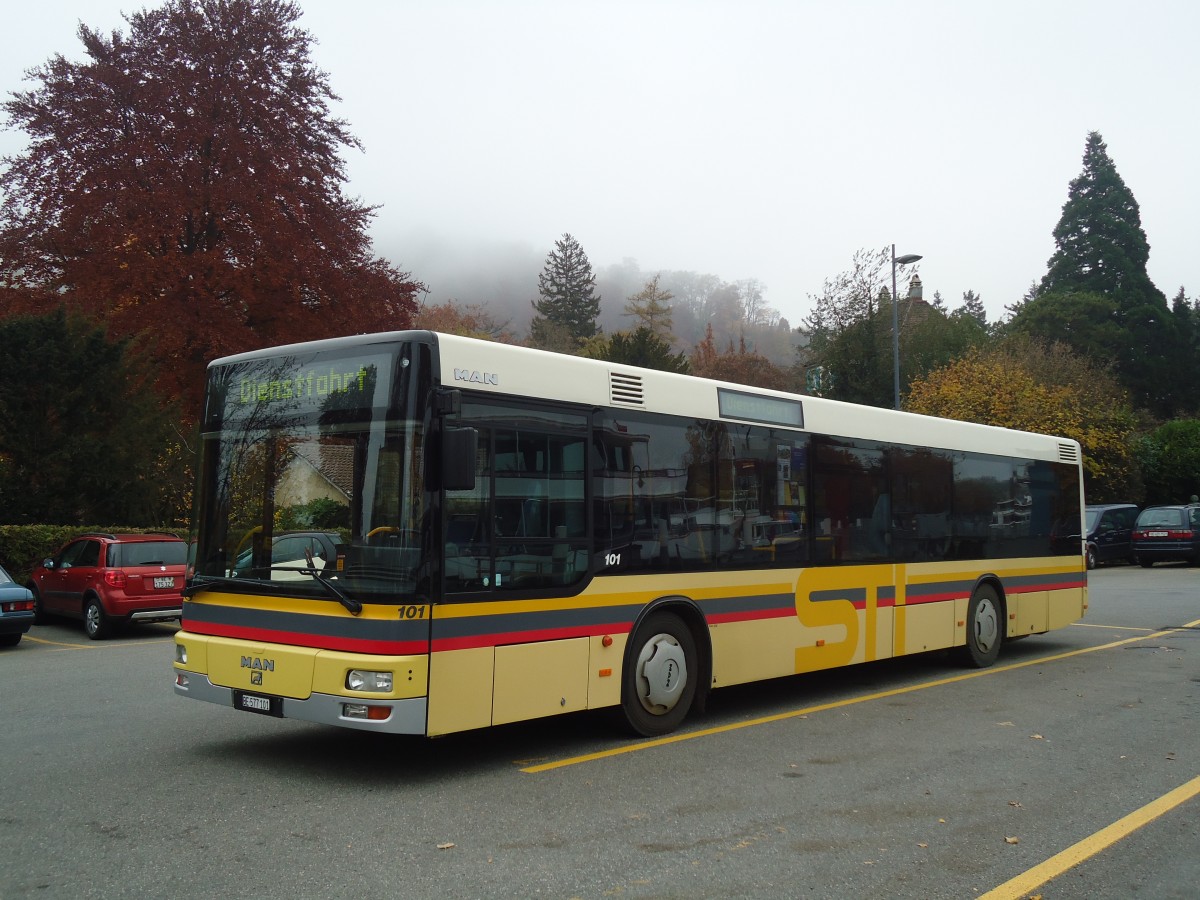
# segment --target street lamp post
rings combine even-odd
[[[894,409],[900,410],[900,370],[899,337],[898,302],[897,292],[896,271],[897,265],[907,265],[922,260],[922,255],[910,254],[899,257],[895,256],[895,245],[891,244],[892,302],[892,331],[893,353]]]

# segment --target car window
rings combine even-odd
[[[73,565],[85,567],[96,567],[99,563],[100,558],[101,544],[97,541],[90,540],[81,542],[82,545],[79,553]]]
[[[1177,509],[1150,509],[1143,512],[1138,521],[1138,526],[1143,528],[1148,527],[1179,527],[1183,521],[1182,511]]]
[[[183,541],[137,541],[110,545],[108,566],[113,567],[127,567],[153,565],[182,565],[186,564],[187,546]]]
[[[304,549],[312,547],[312,539],[303,537],[283,537],[276,540],[272,549],[272,560],[273,564],[287,563],[306,562]],[[313,555],[320,555],[315,549]]]
[[[66,546],[55,559],[56,567],[61,568],[68,568],[77,564],[77,560],[84,549],[86,542],[82,541],[75,541]]]

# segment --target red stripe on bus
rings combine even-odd
[[[894,597],[877,598],[875,606],[878,608],[890,608],[896,605]],[[867,600],[860,600],[852,601],[852,604],[856,610],[865,610],[867,607]]]
[[[584,628],[570,627],[511,632],[466,635],[433,639],[432,646],[433,652],[519,644],[584,637],[591,637],[608,634],[624,634],[630,631],[632,623],[624,622],[588,626]]]
[[[707,615],[706,619],[709,624],[726,624],[744,621],[751,621],[791,617],[796,615],[794,605],[785,608],[765,609]]]
[[[906,594],[905,605],[910,606],[928,603],[943,602],[951,601],[957,599],[966,598],[966,594],[959,592],[948,591],[948,592],[921,594]]]
[[[184,625],[188,632],[203,635],[332,650],[383,655],[423,655],[428,652],[428,644],[424,641],[398,641],[368,640],[306,634],[268,629],[226,625],[217,623],[189,622]]]
[[[1056,581],[1051,583],[1041,584],[1029,584],[1012,587],[1007,587],[1006,591],[1013,594],[1049,590],[1051,591],[1056,590],[1077,589],[1085,587],[1086,582],[1081,580],[1080,581],[1070,582]]]

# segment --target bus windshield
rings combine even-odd
[[[343,351],[329,349],[274,355],[249,354],[213,364],[210,370],[199,475],[194,584],[218,579],[221,589],[285,591],[297,595],[366,602],[390,602],[428,592],[430,547],[424,520],[430,507],[423,468],[428,427],[428,347],[405,343]]]

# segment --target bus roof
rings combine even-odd
[[[465,337],[424,331],[400,331],[338,338],[257,350],[212,361],[209,368],[250,358],[264,358],[290,352],[362,348],[366,346],[413,340],[436,345],[435,365],[442,386],[509,396],[519,396],[586,405],[703,419],[768,424],[839,437],[1007,455],[1078,464],[1081,458],[1079,442],[1070,439],[862,405],[602,361]]]
[[[768,410],[765,417],[750,404],[726,403],[736,395],[778,399],[803,406],[801,430],[828,435],[997,454],[1022,455],[1037,459],[1075,463],[1081,458],[1078,442],[1069,439],[861,405],[577,357],[439,333],[441,381],[444,386],[578,403],[586,405],[677,415],[692,418],[762,423],[795,428]]]

